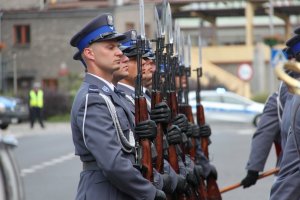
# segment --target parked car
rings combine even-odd
[[[207,90],[201,91],[201,103],[204,107],[205,117],[207,121],[217,120],[218,121],[241,122],[253,123],[256,127],[263,112],[264,104],[256,102],[239,95],[232,92],[226,91],[223,88],[218,90]],[[193,113],[196,114],[196,94],[194,90],[189,93],[189,103],[192,107]]]
[[[14,149],[17,145],[17,141],[13,136],[7,135],[5,136],[0,134],[0,200],[24,200],[25,198],[24,192],[24,188],[20,173],[20,169],[18,163],[17,163],[15,158]]]
[[[12,123],[19,123],[28,119],[29,117],[29,112],[27,104],[24,103],[22,99],[11,97],[0,96],[0,127],[1,129],[5,129]]]

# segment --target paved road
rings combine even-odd
[[[74,150],[72,142],[70,128],[68,123],[46,123],[46,130],[36,126],[32,131],[27,124],[12,125],[4,134],[13,134],[19,139],[19,145],[15,152],[21,169],[21,174],[24,181],[26,197],[27,200],[69,200],[74,199],[79,178],[80,166],[80,162],[73,154]],[[210,145],[210,155],[211,161],[217,168],[219,175],[218,181],[220,188],[240,181],[246,172],[244,168],[247,161],[252,133],[256,130],[250,125],[230,123],[211,123],[213,133],[212,138],[212,145]],[[255,187],[245,190],[241,188],[223,194],[223,200],[251,200],[255,199],[264,200],[268,199],[270,188],[273,181],[273,177],[269,177],[257,183]],[[273,151],[271,157],[265,169],[273,168],[275,161],[275,155]]]

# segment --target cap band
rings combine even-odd
[[[100,39],[105,32],[105,36],[108,33],[113,33],[115,31],[114,26],[110,26],[106,25],[105,26],[101,26],[101,27],[95,30],[87,35],[78,42],[77,48],[78,48],[80,52],[89,45],[91,41],[92,41],[96,38],[98,38]]]
[[[290,47],[292,51],[294,54],[295,55],[300,52],[300,42],[299,42],[294,45]]]

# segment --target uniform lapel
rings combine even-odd
[[[121,100],[119,96],[111,90],[109,86],[106,83],[99,79],[89,74],[86,74],[85,81],[89,83],[89,84],[93,84],[99,87],[100,92],[107,96],[109,96],[113,103],[121,107],[122,107],[126,114],[131,125],[135,124],[134,123],[134,121],[132,113],[130,111],[124,104]]]
[[[124,104],[128,105],[128,107],[133,114],[135,114],[134,96],[134,91],[133,91],[129,88],[123,85],[119,84],[118,83],[117,88],[121,91],[123,91],[126,95],[125,100],[128,101]],[[130,99],[127,98],[132,98]]]

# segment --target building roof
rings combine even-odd
[[[229,17],[233,16],[236,17],[241,16],[245,16],[246,1],[234,1],[228,2],[224,1],[220,2],[215,2],[209,1],[211,2],[200,2],[187,5],[189,6],[184,6],[172,14],[174,18],[190,18],[197,17],[210,18],[225,17]],[[275,1],[273,5],[274,11],[274,15],[284,16],[299,15],[300,1],[293,0],[292,1],[285,3],[279,1]],[[247,0],[252,3],[256,6],[255,13],[256,16],[264,16],[268,15],[269,8],[268,1],[262,0]]]

